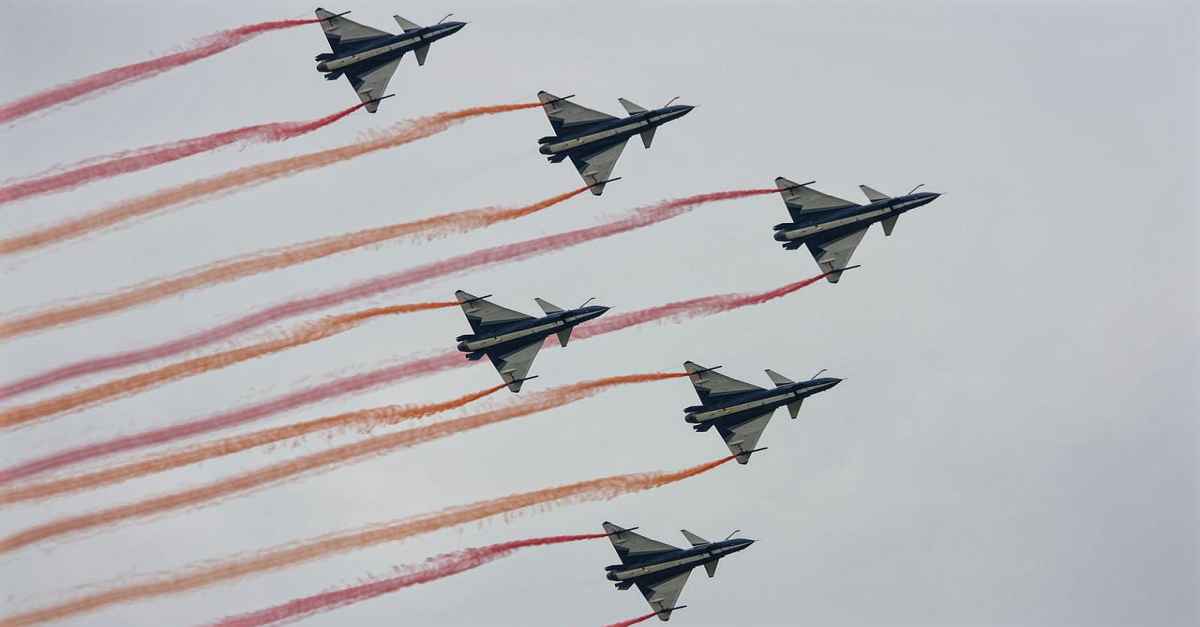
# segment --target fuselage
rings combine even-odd
[[[795,402],[822,391],[830,389],[840,383],[841,379],[826,377],[767,389],[736,394],[723,399],[719,403],[685,408],[685,421],[694,424],[701,424],[722,421],[736,422],[743,417],[757,416],[785,405]]]
[[[499,327],[486,335],[475,335],[465,336],[456,347],[460,351],[470,353],[479,353],[492,350],[501,350],[508,345],[526,344],[533,340],[544,338],[600,316],[608,311],[608,307],[593,305],[576,309],[556,313],[530,320],[523,320]]]
[[[744,549],[753,544],[753,540],[738,538],[732,539],[650,556],[642,560],[625,564],[611,565],[606,567],[607,579],[611,581],[635,581],[641,578],[652,576],[657,579],[674,575],[722,558],[727,555]]]
[[[784,223],[776,225],[774,239],[783,242],[799,242],[816,235],[835,235],[857,231],[870,225],[898,215],[933,201],[939,194],[928,192],[922,192],[881,200],[865,205],[825,211],[811,211],[811,218],[798,222]]]
[[[695,107],[684,105],[675,105],[640,113],[623,118],[603,121],[581,127],[570,134],[543,138],[539,150],[542,154],[549,155],[567,154],[587,148],[611,145],[628,140],[632,136],[679,118],[690,112]]]
[[[361,64],[374,66],[386,63],[400,57],[405,53],[429,44],[457,32],[464,26],[465,22],[447,22],[395,35],[365,40],[359,43],[344,46],[338,52],[327,56],[321,55],[322,60],[317,66],[317,71],[337,75]]]

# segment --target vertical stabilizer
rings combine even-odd
[[[770,369],[766,369],[765,372],[775,385],[777,387],[793,384],[795,382],[788,378]]]
[[[654,136],[657,127],[650,127],[640,133],[641,138],[646,149],[650,149]]]
[[[709,544],[710,542],[699,536],[686,530],[681,530],[681,534],[686,538],[693,547],[705,545]]]
[[[630,116],[634,115],[647,112],[647,110],[639,105],[623,98],[618,98],[619,102],[625,109]]]
[[[860,189],[871,202],[875,202],[890,199],[891,197],[865,185],[859,185]]]
[[[430,48],[429,43],[414,49],[415,56],[419,66],[423,66],[425,64]]]
[[[544,312],[545,314],[550,315],[565,311],[561,308],[540,298],[535,298],[535,300]]]
[[[398,15],[393,15],[394,18],[405,33],[423,28],[419,25]]]

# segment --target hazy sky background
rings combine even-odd
[[[71,624],[194,624],[340,586],[443,551],[538,535],[597,531],[602,520],[640,526],[651,537],[681,544],[680,527],[716,539],[737,528],[760,543],[724,562],[715,580],[695,573],[683,594],[679,625],[1193,625],[1197,623],[1197,123],[1197,9],[1191,2],[455,2],[325,4],[373,26],[395,31],[393,12],[427,25],[452,10],[470,25],[434,46],[425,68],[406,57],[381,108],[288,143],[224,150],[64,193],[0,207],[0,232],[12,233],[230,168],[348,143],[361,133],[412,116],[471,105],[531,100],[538,89],[577,94],[577,103],[616,114],[620,96],[651,107],[678,95],[697,110],[660,130],[651,151],[631,141],[603,198],[581,197],[534,217],[431,243],[391,243],[0,344],[0,381],[78,359],[173,338],[261,306],[479,248],[584,226],[657,199],[767,184],[781,175],[856,201],[860,182],[897,195],[922,182],[944,197],[906,216],[889,239],[873,227],[853,258],[865,268],[763,306],[679,324],[644,327],[541,353],[532,390],[592,377],[678,368],[685,359],[724,366],[729,375],[766,385],[763,367],[804,378],[823,367],[847,382],[807,402],[798,421],[777,412],[753,461],[654,491],[431,534],[175,596],[106,609]],[[727,454],[719,438],[688,429],[679,411],[696,400],[686,380],[627,387],[565,408],[406,450],[201,508],[76,536],[0,557],[3,614],[45,605],[88,586],[515,492],[616,473],[679,468]],[[166,213],[94,236],[0,262],[0,316],[115,288],[252,250],[470,207],[527,202],[579,186],[573,167],[547,164],[534,144],[549,128],[541,110],[472,121],[428,140]],[[255,123],[314,118],[354,103],[347,82],[326,83],[311,60],[327,46],[316,25],[266,35],[208,60],[0,129],[0,177],[24,176],[57,163]],[[768,289],[818,272],[807,251],[786,252],[771,240],[771,226],[788,217],[777,195],[707,206],[663,225],[345,306],[442,299],[463,288],[532,314],[535,295],[567,307],[594,295],[615,313],[713,293]],[[370,322],[347,334],[0,436],[4,465],[84,442],[191,419],[421,352],[449,348],[468,325],[450,309]],[[312,15],[308,2],[0,2],[5,101],[102,69],[147,59],[200,35],[250,22]],[[607,541],[529,550],[472,572],[314,617],[310,625],[600,625],[648,611],[637,591],[615,592],[601,570],[616,559]],[[0,533],[202,482],[362,437],[354,434],[256,451],[69,498],[0,510]],[[285,413],[239,432],[375,405],[441,400],[493,384],[497,373],[482,365]]]

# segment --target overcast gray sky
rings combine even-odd
[[[633,141],[615,169],[626,180],[533,217],[433,243],[395,243],[265,275],[0,345],[0,381],[200,329],[255,307],[470,250],[587,225],[656,199],[765,184],[782,175],[855,200],[860,182],[896,194],[922,182],[944,197],[906,216],[889,239],[874,227],[855,254],[864,269],[759,307],[685,323],[639,328],[541,354],[534,389],[597,376],[675,368],[689,358],[763,385],[765,367],[799,378],[825,367],[847,383],[806,403],[798,421],[777,414],[754,461],[655,491],[428,535],[180,595],[106,609],[72,624],[194,624],[347,584],[442,551],[535,535],[595,531],[606,518],[678,544],[680,528],[719,538],[735,528],[762,542],[726,561],[716,579],[695,575],[683,593],[680,625],[1195,625],[1197,578],[1197,9],[1189,2],[473,2],[325,4],[391,31],[393,12],[426,24],[452,10],[470,25],[434,47],[425,68],[406,57],[380,110],[283,144],[221,151],[72,191],[0,207],[0,231],[17,232],[165,186],[266,160],[347,143],[364,131],[412,116],[469,105],[530,100],[538,89],[577,94],[578,103],[616,114],[620,96],[650,107],[677,95],[697,110],[662,129],[649,152]],[[514,492],[615,473],[682,467],[726,454],[718,437],[689,430],[679,410],[695,401],[687,381],[668,381],[614,391],[563,409],[407,450],[212,505],[66,539],[0,557],[3,614],[45,605],[85,586]],[[533,143],[549,126],[537,110],[475,121],[418,143],[170,212],[115,230],[0,263],[0,315],[88,295],[247,251],[463,208],[535,200],[579,185],[571,166],[546,164]],[[209,60],[0,129],[0,176],[20,176],[93,155],[260,122],[318,117],[354,102],[348,85],[322,81],[311,58],[326,47],[317,25],[267,35]],[[568,306],[594,295],[619,312],[717,292],[765,289],[817,273],[806,251],[781,251],[769,228],[787,216],[777,195],[708,206],[660,226],[380,297],[371,304],[446,298],[456,288],[495,295],[499,303],[533,313],[535,295]],[[459,311],[445,310],[373,322],[338,337],[0,436],[4,465],[72,445],[202,416],[415,353],[450,347],[466,326]],[[310,15],[310,3],[272,2],[0,2],[5,101],[105,68],[146,59],[199,35],[253,21]],[[640,594],[614,591],[601,570],[616,559],[606,541],[531,550],[472,572],[310,618],[310,625],[597,625],[647,612]],[[347,435],[237,456],[82,495],[0,510],[0,532],[206,481],[357,438]],[[440,400],[494,383],[495,371],[480,366],[281,414],[245,430],[382,404]]]

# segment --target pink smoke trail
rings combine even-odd
[[[513,541],[437,555],[420,564],[401,568],[402,574],[389,578],[300,598],[272,607],[224,619],[215,624],[221,627],[252,627],[301,618],[373,598],[405,588],[434,581],[470,570],[511,555],[517,550],[529,547],[553,545],[608,537],[605,533],[555,536]]]
[[[88,94],[96,93],[147,78],[162,72],[209,57],[229,49],[265,32],[316,23],[317,19],[293,19],[258,23],[218,32],[195,41],[187,49],[142,62],[123,66],[93,74],[34,94],[0,106],[0,124],[7,123],[35,112],[68,102]]]
[[[206,330],[150,347],[80,361],[0,386],[0,399],[90,374],[134,365],[179,354],[231,338],[242,333],[285,319],[480,267],[524,259],[652,225],[681,215],[702,204],[779,192],[772,188],[730,191],[696,195],[661,202],[636,210],[626,217],[602,224],[473,252],[360,282],[347,287],[274,305]]]
[[[829,274],[827,273],[797,281],[765,292],[722,294],[675,302],[622,314],[602,317],[593,322],[578,327],[573,334],[575,339],[584,339],[621,330],[629,327],[663,320],[678,321],[722,312],[747,306],[761,304],[789,294],[815,283]]]
[[[90,159],[71,166],[66,170],[22,180],[0,187],[0,204],[34,196],[71,189],[96,180],[139,171],[240,142],[268,143],[284,141],[316,130],[340,120],[366,105],[361,103],[329,115],[309,121],[280,122],[255,125],[172,142],[145,147]]]
[[[466,360],[457,350],[443,353],[347,377],[293,392],[276,398],[192,421],[77,447],[0,469],[0,485],[89,460],[160,444],[258,420],[277,413],[349,393],[363,391],[374,387],[477,363]],[[618,331],[632,326],[664,320],[680,320],[727,311],[740,307],[759,304],[790,294],[819,280],[823,274],[763,292],[726,294],[692,299],[636,311],[579,326],[572,335],[578,340]],[[547,338],[548,345],[554,338]]]
[[[606,625],[605,627],[630,627],[648,620],[657,616],[657,612],[653,612],[630,619]]]

